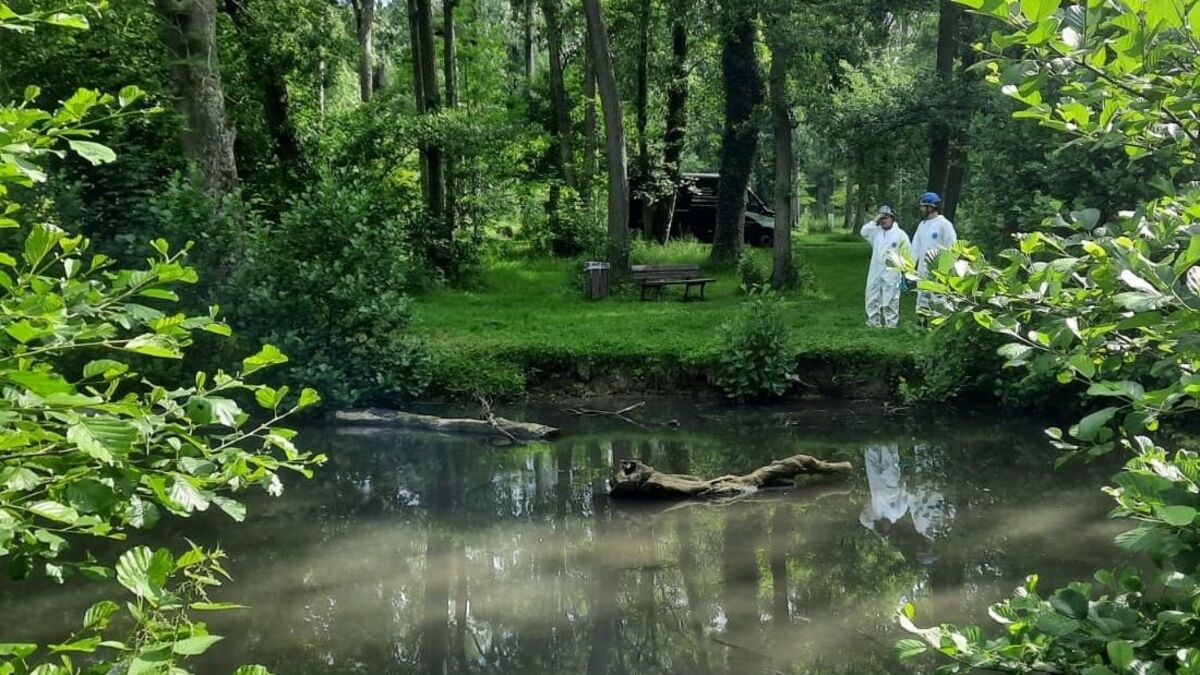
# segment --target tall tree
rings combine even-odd
[[[572,106],[565,86],[562,49],[561,12],[559,0],[540,0],[544,20],[550,64],[550,91],[555,123],[555,132],[557,136],[560,171],[564,183],[572,189],[576,189],[574,161],[573,132],[570,113]]]
[[[358,64],[358,73],[361,101],[366,102],[372,98],[374,82],[374,19],[377,7],[376,0],[351,0],[356,20],[356,34],[359,45]]]
[[[720,184],[718,189],[716,230],[711,255],[713,262],[723,264],[735,261],[740,254],[743,238],[747,190],[757,148],[757,128],[754,122],[755,113],[763,98],[763,85],[755,51],[755,28],[752,8],[737,0],[721,0],[722,31],[722,52],[721,69],[725,92],[724,111],[724,126],[720,156]]]
[[[253,77],[261,92],[264,111],[264,120],[273,141],[275,155],[283,166],[293,168],[302,162],[300,144],[290,115],[288,90],[284,78],[284,71],[270,49],[270,36],[264,33],[264,27],[255,13],[261,10],[250,0],[225,0],[224,7],[235,27],[239,45],[256,67],[251,69]]]
[[[940,0],[936,60],[936,74],[940,89],[944,93],[952,85],[955,56],[957,49],[957,33],[961,6],[953,0]],[[930,132],[929,188],[943,196],[946,191],[946,186],[950,155],[950,127],[939,115],[935,115]]]
[[[216,36],[216,13],[215,0],[155,0],[155,6],[163,22],[162,39],[172,57],[172,80],[177,107],[185,119],[186,124],[182,136],[183,154],[200,168],[206,192],[220,199],[237,188],[238,177],[234,148],[235,133],[227,118],[220,73],[219,52]]]
[[[638,25],[639,30],[636,69],[635,116],[638,148],[637,167],[638,180],[644,184],[649,181],[650,163],[647,134],[648,118],[649,58],[650,54],[651,0],[639,0]]]
[[[584,70],[584,95],[585,101],[583,127],[584,143],[582,167],[581,193],[586,203],[591,201],[593,180],[596,173],[598,145],[598,129],[596,105],[596,84],[594,62],[589,47],[585,49]],[[590,46],[590,31],[588,31],[587,41]]]
[[[669,188],[660,202],[653,205],[650,211],[651,236],[656,241],[664,241],[670,232],[678,189],[682,182],[682,158],[685,147],[687,118],[686,109],[689,90],[688,79],[688,55],[689,51],[688,28],[689,0],[673,0],[670,7],[671,18],[672,46],[670,72],[667,88],[666,127],[664,137],[663,164],[669,184]]]
[[[773,247],[772,286],[779,288],[786,286],[793,277],[791,234],[796,215],[793,210],[796,179],[793,140],[794,126],[788,89],[788,73],[791,61],[792,47],[787,36],[779,34],[785,29],[780,23],[767,20],[771,28],[766,33],[771,51],[771,61],[769,74],[771,115],[772,119],[775,160],[775,184],[774,197],[775,213]]]
[[[412,70],[412,78],[414,101],[414,106],[419,114],[425,114],[425,103],[422,60],[422,52],[418,19],[418,13],[417,0],[407,0],[407,12],[410,40],[410,55]],[[423,199],[428,204],[430,192],[430,174],[427,153],[422,145],[419,155],[421,187]]]
[[[437,76],[431,0],[415,0],[416,14],[416,35],[413,41],[418,46],[422,101],[422,112],[426,115],[435,115],[441,109],[441,99]],[[445,169],[442,146],[437,141],[425,141],[421,148],[427,173],[428,192],[426,205],[430,215],[436,221],[441,221],[445,227]],[[443,236],[448,239],[453,233],[444,229]]]
[[[459,0],[443,0],[443,72],[446,96],[446,106],[452,109],[457,107],[459,103],[457,65],[457,49],[454,10]],[[458,194],[457,173],[457,163],[452,152],[447,152],[445,159],[445,179],[446,183],[445,198],[446,230],[452,234],[457,226],[458,214],[457,198]]]
[[[522,49],[524,74],[527,87],[531,85],[533,76],[535,56],[534,45],[534,0],[522,0],[523,4],[522,21],[523,34]]]
[[[605,123],[609,194],[608,199],[608,256],[614,276],[625,276],[629,263],[629,192],[627,168],[627,148],[619,97],[607,29],[599,0],[583,0],[589,36],[589,49],[599,90]]]

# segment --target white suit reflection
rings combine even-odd
[[[914,474],[911,488],[902,470],[897,444],[872,444],[863,451],[870,495],[870,499],[860,515],[861,525],[882,537],[887,537],[906,514],[910,517],[914,529],[928,544],[947,533],[955,513],[953,505],[949,504],[938,487],[933,471],[934,456],[924,444],[914,445]]]

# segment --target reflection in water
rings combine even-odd
[[[1102,521],[1107,502],[1096,488],[1108,473],[1101,467],[1054,470],[1037,432],[957,425],[951,435],[935,426],[909,428],[844,412],[778,422],[779,414],[679,408],[660,411],[662,419],[680,419],[686,431],[654,431],[528,415],[569,429],[564,439],[553,444],[496,450],[474,440],[407,433],[345,434],[311,432],[308,443],[323,445],[333,459],[314,481],[293,483],[282,500],[251,500],[251,518],[236,528],[214,514],[155,533],[166,541],[184,534],[203,544],[220,544],[236,556],[229,567],[237,580],[223,591],[254,610],[214,618],[214,629],[229,637],[198,672],[228,673],[236,663],[261,662],[277,673],[588,673],[906,673],[891,657],[894,609],[903,601],[915,601],[924,615],[947,620],[986,620],[978,612],[1035,569],[1051,584],[1112,562],[1111,527]],[[795,452],[863,462],[858,478],[755,497],[726,507],[701,504],[632,506],[610,503],[604,493],[612,465],[634,455],[669,471],[707,475],[744,471]],[[0,610],[29,632],[5,637],[46,641],[75,627],[92,589],[7,583],[0,586]]]

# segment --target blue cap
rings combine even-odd
[[[925,205],[936,206],[940,203],[941,199],[937,193],[930,191],[921,195],[919,205]]]

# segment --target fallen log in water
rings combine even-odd
[[[364,410],[338,411],[334,414],[335,420],[344,424],[377,427],[407,428],[449,433],[472,434],[499,434],[521,440],[539,440],[552,438],[559,434],[559,429],[541,424],[512,421],[498,417],[492,417],[488,419],[448,418],[372,408]]]
[[[805,455],[796,455],[785,459],[777,460],[746,475],[728,475],[706,480],[691,475],[662,473],[637,459],[621,460],[610,494],[616,498],[709,499],[725,499],[745,496],[765,488],[793,486],[796,476],[811,474],[847,473],[852,468],[849,462],[828,462]]]

